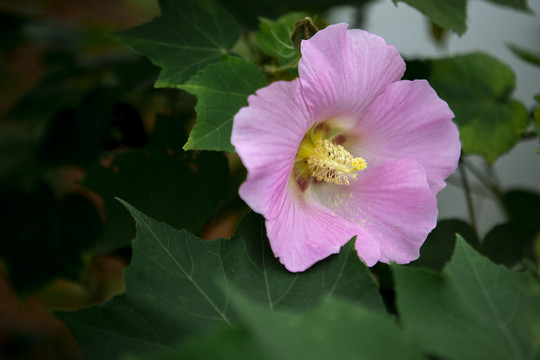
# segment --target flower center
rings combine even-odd
[[[334,143],[326,138],[329,133],[328,129],[320,129],[320,127],[314,127],[308,131],[299,148],[295,161],[295,176],[298,184],[306,181],[311,177],[319,181],[323,181],[339,185],[347,185],[350,183],[349,179],[357,180],[357,176],[356,172],[366,169],[367,165],[366,161],[360,157],[354,157],[342,146]]]
[[[344,184],[349,185],[349,177],[356,181],[357,179],[357,171],[363,170],[367,167],[367,163],[363,158],[359,157],[354,158],[343,146],[334,144],[328,140],[318,140],[310,155],[307,159],[308,168],[311,172],[311,176],[320,181],[324,181],[340,185]]]

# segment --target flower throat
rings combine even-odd
[[[366,161],[360,157],[353,157],[343,146],[335,144],[327,138],[329,131],[323,127],[313,126],[307,133],[300,145],[295,161],[295,172],[297,177],[307,178],[312,177],[319,181],[323,181],[339,185],[347,185],[350,183],[349,178],[357,181],[357,176],[356,172],[366,169],[367,165]]]

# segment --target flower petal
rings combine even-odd
[[[387,262],[408,263],[419,256],[419,249],[429,233],[436,225],[437,213],[436,199],[429,188],[423,167],[412,159],[401,159],[388,162],[374,168],[370,168],[358,174],[358,181],[341,187],[330,184],[320,183],[312,187],[312,193],[315,201],[326,207],[336,214],[361,227],[369,233],[378,243],[380,247],[380,261]],[[359,235],[356,244],[356,248],[360,256],[366,251]]]
[[[289,191],[283,205],[282,210],[277,217],[266,221],[267,234],[274,254],[289,271],[294,272],[304,271],[315,263],[331,255],[339,252],[341,247],[356,235],[360,235],[365,246],[362,258],[369,266],[375,265],[380,256],[379,245],[368,232],[316,203],[307,196],[296,193],[295,188],[289,186]]]
[[[299,63],[299,72],[305,99],[317,121],[341,115],[348,115],[353,116],[361,111],[391,83],[399,80],[404,74],[405,64],[394,45],[388,45],[381,37],[356,29],[347,31],[347,24],[342,24],[331,25],[315,34],[311,39],[303,41],[301,45],[302,57]]]
[[[267,219],[275,217],[283,204],[287,183],[300,142],[312,123],[310,119],[299,89],[299,80],[289,82],[279,81],[259,90],[253,95],[248,98],[249,106],[241,109],[234,118],[231,141],[248,172],[247,179],[240,189],[240,196],[253,210],[263,215]]]
[[[401,158],[407,158],[414,159],[424,167],[429,185],[434,195],[445,187],[445,179],[455,171],[460,156],[461,146],[457,128],[451,120],[454,116],[445,101],[439,98],[425,79],[416,81],[400,81],[389,85],[385,92],[376,99],[360,117],[356,124],[350,131],[356,132],[357,138],[343,145],[356,156],[361,156],[365,158],[369,166],[376,166],[386,161]]]

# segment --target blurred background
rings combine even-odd
[[[181,148],[194,121],[195,98],[180,90],[152,88],[159,70],[146,59],[103,35],[148,21],[160,12],[155,0],[41,0],[0,0],[0,248],[0,359],[81,359],[82,355],[63,324],[49,314],[56,309],[74,309],[101,302],[123,291],[122,271],[130,260],[129,243],[134,233],[133,221],[112,197],[121,197],[156,219],[190,231],[208,240],[231,236],[236,222],[245,209],[235,191],[245,175],[236,157],[213,153],[184,153]],[[395,44],[406,59],[449,56],[475,50],[486,51],[510,65],[518,75],[515,97],[532,109],[537,104],[532,97],[539,92],[540,70],[521,60],[507,48],[508,42],[535,50],[540,49],[540,23],[537,16],[498,7],[482,1],[469,1],[468,30],[462,37],[452,33],[438,33],[419,12],[402,3],[397,7],[389,0],[356,2],[327,9],[330,1],[310,1],[324,11],[321,16],[330,23],[345,21],[384,37],[387,42]],[[473,165],[496,181],[501,189],[524,189],[540,192],[540,171],[537,138],[522,142],[490,168],[482,159],[473,156]],[[504,219],[504,215],[496,202],[480,184],[471,179],[480,236]],[[440,219],[456,218],[468,220],[469,214],[459,178],[453,175],[448,187],[439,194]],[[288,9],[285,1],[261,1],[258,7],[243,9],[272,18]],[[531,0],[530,7],[540,15],[540,2]],[[222,0],[223,5],[236,9],[234,1]],[[257,23],[247,22],[243,26],[256,30]],[[297,1],[297,10],[302,8],[303,1]]]

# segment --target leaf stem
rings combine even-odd
[[[266,73],[271,75],[275,75],[288,70],[296,66],[300,58],[300,57],[297,56],[290,62],[284,65],[278,67],[272,66],[265,66],[261,69]]]
[[[501,189],[492,181],[488,178],[476,167],[469,161],[463,157],[460,161],[464,167],[466,167],[470,172],[472,174],[488,189],[494,194],[497,198],[502,199],[503,193]]]
[[[463,157],[463,160],[460,159],[460,161],[464,167],[466,167],[479,181],[483,185],[490,191],[494,194],[498,202],[501,209],[509,220],[509,211],[506,206],[503,200],[504,193],[498,185],[490,179],[469,161]]]
[[[272,35],[273,35],[274,39],[281,45],[286,48],[291,50],[295,50],[295,48],[290,44],[284,43],[273,30],[270,30]],[[289,31],[288,37],[290,38],[292,34],[293,33]]]
[[[463,156],[461,156],[459,162],[461,166],[459,167],[461,178],[462,184],[464,189],[467,206],[468,208],[471,225],[476,232],[478,232],[477,223],[472,196],[470,187],[466,172],[465,166],[464,165]]]

